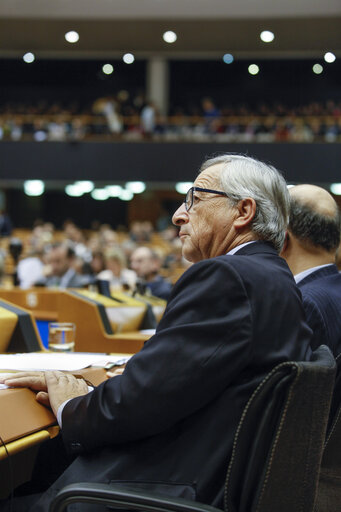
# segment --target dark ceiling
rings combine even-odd
[[[133,52],[140,57],[147,57],[153,55],[164,55],[171,58],[216,58],[228,52],[238,57],[246,57],[257,56],[262,58],[285,57],[292,57],[296,58],[311,57],[321,58],[326,51],[332,51],[337,55],[341,53],[341,16],[320,18],[226,19],[193,20],[181,19],[167,20],[163,19],[113,20],[98,19],[92,20],[68,19],[28,19],[0,18],[0,56],[11,57],[21,56],[28,51],[32,51],[40,58],[61,57],[65,58],[118,57],[128,51]],[[275,34],[275,40],[269,44],[263,43],[259,37],[260,31],[270,27]],[[64,35],[70,29],[79,31],[80,39],[75,45],[65,42]],[[162,38],[163,31],[173,29],[179,36],[174,44],[166,44]]]

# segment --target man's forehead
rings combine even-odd
[[[203,188],[212,188],[212,186],[220,183],[220,175],[224,164],[215,164],[206,169],[199,174],[194,183],[194,186],[199,186]]]

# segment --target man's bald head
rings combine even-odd
[[[338,206],[331,194],[322,188],[314,185],[306,184],[302,184],[290,188],[289,191],[291,198],[300,204],[305,206],[318,214],[333,217],[337,216],[338,210]]]
[[[305,184],[292,187],[289,191],[291,199],[290,204],[290,209],[289,230],[300,242],[324,249],[329,252],[336,250],[340,242],[340,213],[337,204],[331,195],[324,189],[318,186]]]

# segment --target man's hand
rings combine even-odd
[[[27,387],[37,392],[36,399],[42,404],[51,407],[55,415],[57,415],[58,407],[65,401],[88,393],[88,387],[83,379],[78,379],[71,374],[58,371],[47,371],[45,372],[22,372],[14,374],[7,374],[0,377],[0,383],[4,383],[11,387]]]
[[[45,376],[47,387],[47,393],[43,391],[37,394],[37,400],[45,405],[50,405],[56,417],[59,406],[65,401],[88,393],[88,387],[86,383],[83,379],[78,379],[71,374],[58,371],[46,371]]]
[[[47,391],[47,387],[45,377],[45,372],[39,371],[31,372],[20,372],[8,374],[0,374],[0,383],[3,383],[11,387],[27,387],[35,391]]]
[[[121,366],[115,368],[111,370],[106,372],[106,376],[109,378],[114,377],[120,375],[122,375],[125,369],[125,365],[121,365]]]

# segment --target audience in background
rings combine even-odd
[[[41,102],[35,106],[30,105],[6,104],[0,105],[0,140],[68,141],[72,142],[93,139],[119,138],[123,140],[141,140],[145,138],[159,140],[212,140],[226,142],[260,142],[264,143],[279,142],[311,142],[322,141],[331,143],[341,141],[341,104],[333,101],[317,102],[296,106],[287,106],[280,103],[270,104],[262,104],[255,106],[222,104],[217,106],[212,98],[204,98],[196,105],[181,105],[171,106],[169,116],[161,119],[154,104],[145,101],[143,96],[139,102],[135,102],[135,98],[126,98],[118,93],[117,97],[100,98],[91,105],[81,107],[73,102],[65,107],[61,104],[50,105],[46,102]]]
[[[45,268],[44,261],[44,253],[42,249],[36,248],[31,251],[28,256],[20,260],[17,267],[17,277],[20,288],[25,289],[35,286],[36,283],[42,283],[45,281],[44,268]]]
[[[70,219],[64,222],[62,231],[57,231],[53,225],[38,218],[31,231],[22,229],[14,230],[22,249],[17,271],[20,286],[26,289],[33,286],[83,287],[95,282],[96,278],[108,280],[112,288],[121,288],[133,293],[136,288],[137,275],[135,271],[127,266],[132,253],[141,245],[148,243],[153,249],[154,258],[150,265],[158,270],[153,279],[151,271],[146,279],[154,281],[150,288],[160,288],[168,297],[171,284],[162,277],[168,277],[173,284],[189,264],[181,257],[181,245],[176,228],[168,226],[162,231],[155,232],[151,221],[136,221],[131,223],[131,231],[123,226],[115,232],[109,224],[94,223],[92,230],[82,230]],[[2,257],[2,274],[0,274],[0,283],[12,286],[14,281],[14,274],[17,264],[9,250],[10,239],[3,237],[0,241],[0,250]],[[144,278],[138,278],[140,290],[146,289]]]
[[[35,285],[64,288],[77,288],[82,287],[90,283],[91,279],[90,276],[83,276],[77,273],[74,267],[75,259],[75,252],[71,246],[65,243],[59,243],[51,246],[46,255],[46,266],[44,270],[45,278],[35,283]]]
[[[105,269],[97,274],[97,278],[100,280],[108,280],[111,288],[130,290],[134,290],[136,283],[136,274],[134,271],[127,268],[127,262],[123,251],[119,247],[115,248],[110,248],[105,252],[104,257]]]
[[[131,255],[130,261],[131,267],[136,273],[139,279],[138,283],[138,290],[141,294],[145,289],[150,292],[150,294],[163,299],[168,300],[172,289],[172,285],[162,277],[159,273],[161,266],[161,258],[155,251],[148,247],[138,247]]]

